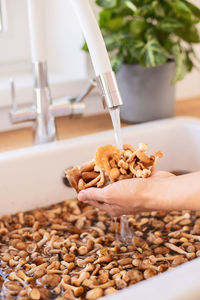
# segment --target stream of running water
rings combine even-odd
[[[121,131],[120,112],[120,106],[115,106],[117,107],[110,108],[109,111],[111,117],[114,130],[115,142],[117,147],[121,149],[123,149],[122,135]],[[120,236],[118,235],[117,230],[117,218],[114,218],[113,220],[114,224],[115,232],[116,239],[120,238],[121,241],[128,244],[131,242],[132,238],[132,233],[128,223],[128,220],[126,215],[122,215],[120,219]]]

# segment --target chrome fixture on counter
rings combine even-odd
[[[87,90],[78,97],[77,101],[72,98],[66,97],[58,99],[52,100],[51,93],[48,82],[47,65],[46,63],[38,62],[33,63],[34,83],[34,101],[32,106],[24,108],[19,109],[17,108],[15,92],[15,86],[12,78],[10,82],[11,87],[12,109],[10,112],[10,115],[12,123],[17,123],[29,121],[35,121],[35,144],[49,142],[55,140],[56,136],[55,117],[62,116],[66,116],[79,115],[83,114],[85,108],[85,104],[81,102],[88,94],[93,88],[95,84],[91,82]]]
[[[28,0],[28,13],[31,48],[31,59],[33,63],[34,85],[34,97],[33,106],[21,109],[17,109],[15,94],[15,88],[13,80],[11,80],[11,92],[13,108],[10,112],[11,120],[14,123],[29,121],[35,121],[35,143],[44,143],[52,141],[56,139],[55,117],[73,115],[83,114],[85,106],[83,100],[97,84],[99,88],[103,101],[104,107],[107,106],[109,110],[119,111],[119,106],[122,105],[122,101],[117,84],[114,72],[113,73],[109,58],[102,35],[88,0],[73,0],[71,3],[77,15],[80,22],[81,28],[86,40],[92,60],[96,76],[96,81],[92,80],[87,88],[81,95],[74,99],[68,97],[52,101],[50,88],[48,82],[48,76],[46,59],[44,21],[44,12],[43,1],[39,0]],[[120,124],[119,114],[115,114],[119,124]]]
[[[32,106],[23,108],[17,108],[16,94],[15,89],[15,84],[12,78],[10,80],[12,107],[10,111],[11,123],[20,123],[30,121],[35,121],[34,132],[34,138],[35,144],[45,143],[56,140],[55,117],[65,116],[82,115],[85,109],[85,105],[82,101],[87,97],[94,88],[98,85],[102,98],[104,107],[111,108],[122,104],[121,96],[120,95],[114,73],[110,72],[105,73],[98,76],[94,80],[90,80],[87,88],[76,98],[65,97],[53,100],[52,101],[51,93],[48,82],[47,63],[37,62],[33,64],[34,82],[34,100]]]

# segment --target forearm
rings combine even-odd
[[[174,177],[170,177],[164,180],[161,179],[160,181],[150,184],[149,189],[152,191],[149,195],[150,199],[146,200],[147,209],[149,208],[157,210],[157,209],[164,210],[182,210],[186,209],[193,210],[200,210],[200,172],[195,172],[197,173],[193,173],[181,176]]]
[[[116,216],[124,214],[130,214],[141,211],[168,210],[166,211],[177,210],[200,210],[200,172],[190,174],[181,176],[175,176],[172,174],[167,172],[157,171],[151,177],[144,179],[134,179],[122,180],[112,184],[102,189],[94,188],[88,190],[84,190],[79,193],[78,199],[88,203],[106,211],[112,216]]]

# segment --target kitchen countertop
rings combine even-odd
[[[112,128],[112,126],[109,114],[102,114],[98,115],[81,118],[74,118],[70,119],[66,117],[61,117],[56,119],[57,136],[58,140],[59,140],[90,134],[110,129]],[[31,126],[30,128],[24,128],[16,130],[5,132],[0,132],[0,152],[7,151],[30,146],[33,144],[33,134]],[[200,118],[200,97],[197,98],[189,99],[188,100],[176,101],[175,116],[188,116]],[[128,126],[129,124],[123,122],[121,126]]]

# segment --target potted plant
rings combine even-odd
[[[117,79],[124,103],[121,109],[121,119],[130,122],[140,122],[169,117],[173,116],[174,108],[174,85],[177,81],[182,80],[187,73],[190,72],[197,63],[197,59],[192,44],[200,42],[200,38],[197,25],[200,21],[200,9],[190,2],[186,0],[96,0],[96,4],[101,8],[99,15],[99,24],[103,34],[107,48],[110,53],[111,61],[114,71],[117,72]]]

